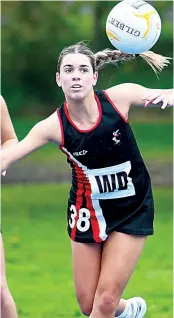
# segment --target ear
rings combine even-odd
[[[93,78],[93,86],[95,86],[97,82],[98,78],[98,72],[95,72],[93,76],[94,80]]]
[[[57,71],[56,74],[56,82],[59,87],[61,87],[60,76],[60,75]]]

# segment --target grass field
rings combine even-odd
[[[130,118],[130,122],[139,146],[141,152],[145,161],[150,161],[158,163],[172,163],[172,138],[173,126],[171,109],[169,109],[165,112],[159,109],[146,109],[148,110],[133,109]],[[42,163],[55,163],[59,164],[66,169],[65,164],[65,156],[59,151],[55,145],[49,144],[27,157],[22,161],[33,163],[42,161]],[[25,137],[31,128],[42,118],[32,119],[25,118],[17,119],[14,118],[13,121],[19,140]]]
[[[2,208],[3,232],[6,254],[6,263],[8,280],[10,288],[16,301],[20,318],[69,318],[82,317],[76,301],[74,292],[71,268],[71,259],[70,242],[66,232],[66,203],[69,189],[69,185],[33,185],[3,186],[2,193]],[[148,304],[148,311],[146,318],[172,318],[172,189],[168,188],[156,188],[154,191],[156,210],[155,231],[155,236],[149,238],[140,261],[128,286],[124,295],[126,297],[131,297],[135,295],[140,295],[146,299]]]

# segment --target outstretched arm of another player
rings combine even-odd
[[[18,139],[15,132],[10,116],[7,106],[7,105],[2,95],[0,95],[1,113],[1,149],[3,149],[12,145],[16,144],[18,141]],[[6,171],[4,171],[3,173],[4,177],[6,175]]]
[[[8,168],[13,163],[23,158],[31,153],[37,149],[43,146],[49,142],[50,141],[52,141],[59,145],[61,144],[61,131],[59,123],[56,112],[51,115],[51,116],[35,125],[24,139],[17,144],[9,147],[1,151],[1,170],[2,172]]]

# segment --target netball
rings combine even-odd
[[[106,33],[110,42],[114,47],[123,52],[131,54],[138,54],[147,51],[153,47],[159,38],[161,31],[161,20],[159,15],[155,8],[147,2],[140,0],[137,1],[123,0],[114,7],[110,12],[107,18],[106,25]]]

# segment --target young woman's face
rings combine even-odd
[[[60,67],[60,74],[56,72],[56,81],[58,85],[58,86],[62,87],[64,94],[71,99],[76,100],[81,100],[85,98],[92,89],[95,84],[96,84],[98,76],[97,72],[94,73],[93,70],[90,60],[86,55],[78,53],[73,53],[75,54],[68,54],[63,57]]]

